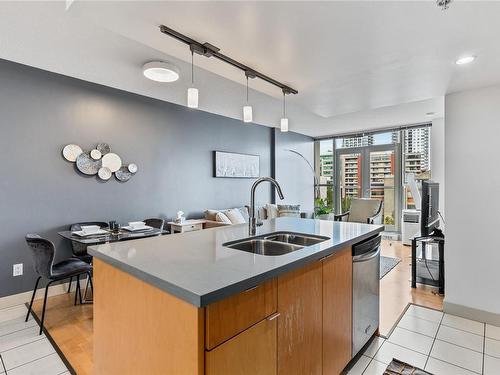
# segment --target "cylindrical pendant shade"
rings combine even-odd
[[[253,113],[252,106],[248,106],[248,105],[243,107],[243,120],[245,123],[252,122],[253,120]]]
[[[198,89],[196,88],[188,88],[187,97],[187,106],[190,108],[198,108]]]
[[[280,127],[281,132],[288,132],[288,118],[281,118]]]

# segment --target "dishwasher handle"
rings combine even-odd
[[[380,246],[374,250],[370,252],[359,255],[353,256],[353,259],[352,257],[353,262],[363,262],[368,261],[376,257],[380,254]]]

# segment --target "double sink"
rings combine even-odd
[[[267,234],[265,235],[224,243],[223,246],[260,255],[271,256],[279,256],[299,250],[305,247],[314,245],[330,239],[330,238],[322,236],[301,234],[292,232],[286,232],[282,231]]]

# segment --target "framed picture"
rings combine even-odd
[[[258,155],[235,153],[219,151],[214,151],[214,177],[223,178],[258,178],[260,175],[260,156]]]

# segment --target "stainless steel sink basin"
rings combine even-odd
[[[263,237],[267,240],[275,241],[292,244],[304,246],[310,246],[324,241],[329,239],[328,237],[316,236],[312,236],[294,233],[288,232],[279,232]]]
[[[226,246],[231,248],[249,252],[262,255],[272,256],[281,255],[292,252],[298,250],[302,248],[302,246],[295,245],[291,244],[278,242],[262,239],[252,239],[248,240],[240,241],[234,244],[228,245]]]
[[[223,244],[223,246],[256,254],[270,256],[277,256],[286,254],[324,241],[330,239],[327,237],[301,234],[290,232],[276,232],[261,236],[239,240]]]

